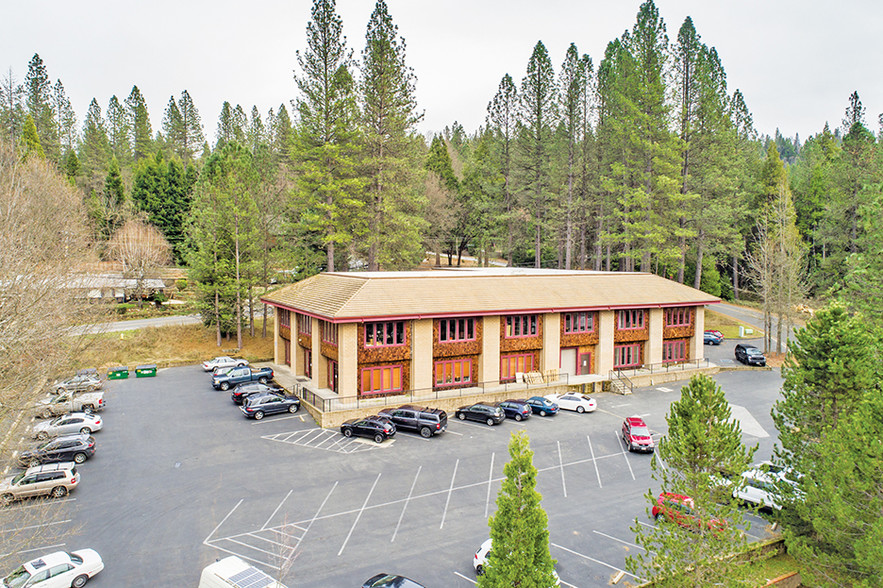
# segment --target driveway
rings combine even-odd
[[[764,330],[763,312],[758,310],[725,303],[721,303],[708,308],[727,316],[743,322],[761,331]],[[787,350],[787,342],[794,338],[794,330],[804,327],[802,322],[795,325],[795,329],[789,329],[783,324],[783,333],[786,337],[782,342],[783,350]],[[777,338],[775,335],[777,331],[777,323],[775,315],[773,319],[771,338],[773,348],[775,348]],[[762,338],[761,343],[760,347],[762,347]]]

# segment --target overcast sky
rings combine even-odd
[[[255,104],[263,114],[297,97],[293,74],[296,50],[305,48],[305,28],[310,16],[311,0],[112,0],[8,0],[2,10],[4,24],[0,40],[0,66],[22,80],[33,53],[40,53],[52,80],[61,79],[81,121],[92,96],[105,109],[112,94],[123,100],[135,84],[146,97],[155,132],[159,127],[169,96],[187,89],[199,109],[208,139],[212,142],[222,101],[241,104],[248,113]],[[730,92],[741,89],[760,133],[808,136],[820,131],[826,121],[839,127],[850,92],[857,90],[867,111],[867,126],[878,133],[877,117],[883,110],[883,4],[878,0],[656,0],[672,41],[686,16],[691,16],[704,43],[717,49],[727,73]],[[419,128],[424,134],[442,129],[457,119],[470,133],[483,123],[487,105],[506,72],[520,85],[534,44],[543,40],[558,71],[571,41],[598,64],[608,43],[633,26],[640,0],[387,0],[389,10],[407,44],[407,62],[416,73],[418,106],[426,114]],[[349,44],[358,58],[364,46],[365,29],[375,0],[337,0]]]

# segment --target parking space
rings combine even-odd
[[[625,571],[625,557],[637,548],[630,528],[635,520],[652,526],[643,494],[656,485],[650,476],[651,455],[626,452],[618,431],[624,416],[643,415],[657,441],[665,432],[665,412],[678,395],[680,384],[636,390],[632,396],[598,395],[599,410],[591,414],[562,413],[553,417],[534,416],[520,424],[509,420],[495,427],[450,418],[447,432],[429,439],[405,432],[379,445],[367,439],[346,439],[336,430],[318,429],[308,414],[272,416],[257,422],[244,418],[226,393],[213,391],[207,377],[198,366],[161,370],[156,378],[108,382],[107,428],[96,436],[101,448],[83,468],[82,485],[58,509],[59,521],[69,520],[72,531],[63,540],[68,548],[93,547],[104,557],[107,567],[90,586],[196,586],[201,568],[219,557],[234,553],[282,579],[290,587],[352,586],[383,570],[411,576],[429,586],[474,586],[475,576],[471,563],[473,553],[488,536],[487,517],[494,512],[511,432],[522,429],[529,434],[558,570],[564,586],[603,586]],[[733,406],[743,407],[742,422],[753,422],[745,441],[762,445],[757,458],[768,457],[773,441],[769,411],[779,385],[776,372],[736,372],[718,376]],[[762,518],[749,532],[758,537],[764,533]]]

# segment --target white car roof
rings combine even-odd
[[[25,569],[32,574],[50,567],[64,563],[71,563],[69,554],[63,551],[59,551],[45,555],[24,564]]]

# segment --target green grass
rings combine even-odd
[[[763,331],[736,319],[730,317],[710,309],[706,309],[704,328],[707,330],[719,330],[728,339],[739,339],[739,327],[746,329],[752,329],[753,333],[747,335],[743,338],[755,338],[763,336]]]

